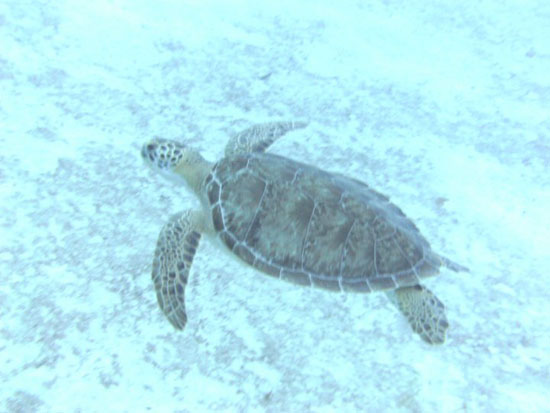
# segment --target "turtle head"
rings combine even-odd
[[[182,178],[192,189],[196,189],[209,172],[210,168],[210,164],[196,151],[184,144],[179,142],[160,138],[155,138],[143,145],[141,152],[142,157],[146,163],[153,169],[159,172],[164,176],[171,180],[175,179],[180,183]]]
[[[156,138],[143,145],[141,152],[142,157],[149,166],[163,173],[172,173],[182,161],[185,153],[189,151],[188,147],[181,143],[174,141],[158,138]]]

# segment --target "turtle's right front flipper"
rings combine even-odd
[[[226,146],[225,151],[225,156],[257,152],[263,152],[276,140],[288,132],[297,129],[307,127],[307,122],[297,121],[281,121],[279,122],[272,122],[254,125],[242,131],[231,137]]]
[[[172,325],[177,329],[183,329],[187,320],[184,298],[186,287],[193,258],[200,241],[202,228],[202,212],[186,211],[171,217],[162,229],[158,239],[153,262],[152,276],[159,306]]]

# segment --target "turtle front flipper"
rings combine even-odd
[[[274,142],[283,135],[292,130],[306,127],[308,123],[297,121],[288,121],[286,122],[273,122],[254,125],[242,131],[231,137],[225,148],[225,156],[255,152],[263,152]]]
[[[390,299],[407,319],[413,331],[420,335],[423,340],[430,344],[442,344],[445,340],[446,331],[449,326],[445,312],[445,308],[442,302],[429,290],[423,286],[419,285],[408,287],[404,287],[386,292]]]
[[[183,329],[187,320],[184,297],[190,269],[193,259],[201,237],[203,213],[195,211],[186,211],[171,217],[162,229],[158,239],[153,262],[152,277],[159,305],[161,309],[172,325],[177,329]]]

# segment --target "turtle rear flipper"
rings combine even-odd
[[[232,136],[227,143],[225,150],[225,156],[229,156],[254,152],[263,152],[274,142],[279,138],[288,132],[295,129],[303,128],[307,126],[307,122],[291,121],[285,122],[273,122],[254,125]]]
[[[202,221],[203,213],[195,211],[186,211],[172,216],[162,229],[158,239],[153,262],[152,277],[159,306],[172,325],[177,329],[183,329],[187,321],[184,298],[191,265],[201,237]]]
[[[442,302],[428,289],[421,285],[417,285],[410,287],[403,287],[387,292],[387,294],[390,299],[407,319],[414,332],[420,335],[423,340],[430,344],[440,344],[444,343],[446,335],[446,331],[449,326],[445,312],[445,308]]]

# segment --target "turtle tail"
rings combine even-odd
[[[445,257],[441,256],[438,257],[442,260],[442,265],[455,272],[470,272],[469,268],[466,267],[456,263],[449,259]]]

